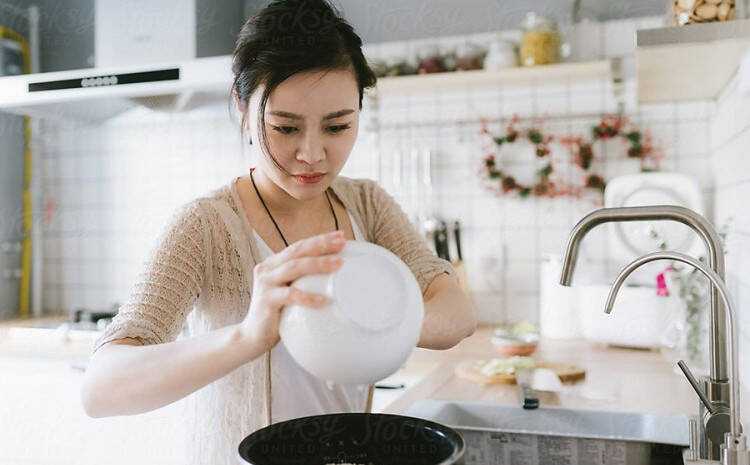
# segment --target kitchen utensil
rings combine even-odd
[[[536,326],[524,321],[511,325],[502,325],[496,328],[494,332],[491,341],[497,352],[504,356],[528,356],[535,352],[539,341],[539,333]]]
[[[298,304],[286,306],[280,320],[280,336],[289,352],[300,365],[312,374],[324,380],[345,384],[369,384],[387,377],[402,366],[418,342],[424,311],[422,296],[416,279],[408,267],[396,255],[384,248],[365,241],[349,241],[338,255],[343,258],[343,265],[334,273],[303,276],[291,285],[299,289],[328,296],[331,302],[324,308],[309,309]]]
[[[457,254],[457,259],[462,262],[463,258],[461,244],[461,240],[460,223],[457,219],[455,222],[454,220],[453,231]]]
[[[561,381],[556,372],[546,368],[535,368],[532,375],[531,386],[535,391],[560,392],[564,389]]]
[[[442,424],[418,418],[398,415],[355,413],[339,413],[304,417],[276,423],[256,431],[242,440],[238,448],[238,458],[241,463],[257,465],[305,465],[310,464],[321,465],[331,463],[421,465],[450,465],[462,463],[465,447],[464,439],[456,430]]]
[[[439,225],[436,236],[436,243],[437,253],[439,257],[444,259],[450,261],[449,244],[449,239],[446,221],[440,220]]]
[[[518,59],[515,44],[509,40],[498,38],[495,42],[491,43],[487,55],[484,60],[483,65],[484,69],[488,71],[497,71],[506,68],[514,67],[518,65]]]
[[[535,409],[539,407],[539,400],[533,388],[532,390],[531,383],[533,369],[527,368],[517,369],[515,374],[518,385],[522,408],[527,409]]]
[[[433,248],[436,255],[440,256],[437,239],[437,232],[440,226],[440,219],[434,214],[433,203],[432,157],[432,151],[429,147],[420,151],[417,170],[418,174],[418,186],[419,224],[421,231],[428,243]]]
[[[406,388],[404,383],[378,383],[373,386],[377,389],[384,389],[395,390],[402,389]]]
[[[516,384],[516,374],[508,373],[497,374],[490,376],[485,375],[481,372],[481,368],[488,360],[476,360],[470,359],[459,363],[455,369],[455,374],[460,377],[483,385],[496,384]],[[544,368],[552,370],[563,383],[571,383],[585,379],[585,370],[574,365],[552,362],[537,361],[534,368]]]
[[[528,356],[532,354],[536,351],[538,343],[538,338],[507,336],[495,336],[491,339],[494,348],[500,355],[507,356]]]
[[[470,288],[468,284],[467,275],[463,258],[463,253],[461,241],[461,228],[460,223],[457,219],[453,224],[453,233],[456,253],[457,259],[452,262],[453,267],[457,275],[459,283],[464,291],[468,294],[470,294]]]

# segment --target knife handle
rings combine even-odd
[[[459,261],[462,261],[462,252],[460,234],[460,225],[459,221],[455,221],[454,224],[454,233],[455,241],[456,245],[457,257]]]
[[[535,409],[539,407],[539,400],[535,392],[532,388],[527,385],[522,385],[521,387],[522,407],[525,409]]]

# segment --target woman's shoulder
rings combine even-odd
[[[169,218],[167,229],[181,229],[190,228],[196,230],[210,231],[223,233],[225,228],[222,227],[222,208],[229,210],[236,210],[235,204],[228,185],[224,185],[210,190],[200,195],[178,205]]]

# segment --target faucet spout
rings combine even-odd
[[[739,416],[739,397],[738,368],[736,325],[736,316],[724,281],[717,273],[693,258],[677,252],[654,252],[638,258],[623,268],[615,280],[608,295],[605,308],[606,313],[611,313],[618,293],[628,276],[640,266],[653,261],[667,259],[681,262],[692,266],[701,272],[718,292],[726,310],[726,324],[729,332],[718,342],[724,342],[729,359],[729,381],[731,385],[729,395],[730,421],[730,433],[732,438],[737,438],[742,432]],[[700,396],[703,391],[698,391]]]
[[[666,220],[679,222],[688,226],[696,232],[706,246],[708,264],[723,280],[725,276],[724,256],[719,236],[709,221],[699,214],[687,208],[672,205],[606,208],[595,210],[579,221],[572,230],[566,249],[559,284],[570,287],[578,256],[580,243],[589,231],[600,224],[611,222]],[[727,382],[727,357],[723,346],[717,342],[719,337],[726,331],[722,304],[713,286],[710,291],[711,304],[710,308],[711,328],[709,338],[711,357],[710,362],[710,378],[714,383]]]

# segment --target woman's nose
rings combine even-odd
[[[298,149],[296,158],[301,161],[304,161],[309,164],[313,165],[325,159],[325,150],[322,141],[319,137],[309,135],[304,138],[302,145]]]

